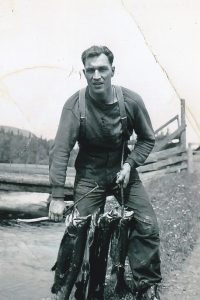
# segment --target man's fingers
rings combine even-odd
[[[124,180],[123,184],[123,188],[126,188],[128,183],[128,180]]]
[[[52,221],[57,222],[62,221],[63,217],[63,215],[56,214],[52,213],[49,213],[49,219]]]
[[[130,174],[126,174],[124,179],[123,188],[126,188],[129,182],[130,176]]]
[[[126,165],[124,165],[121,171],[117,173],[117,178],[116,182],[118,185],[123,184],[123,188],[126,188],[128,184],[130,176],[130,167],[127,163]]]
[[[116,183],[119,184],[123,182],[124,178],[125,175],[121,172],[122,173],[118,173],[117,176],[117,178]]]
[[[55,215],[52,213],[51,212],[50,219],[51,221],[55,221]]]
[[[129,174],[127,174],[121,173],[118,177],[116,181],[117,184],[119,184],[123,183],[123,188],[126,188],[127,184],[128,186],[129,178]]]
[[[63,217],[63,213],[65,208],[65,204],[63,200],[55,199],[57,200],[53,199],[52,200],[50,204],[49,211],[49,219],[56,222],[62,221]]]

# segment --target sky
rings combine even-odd
[[[155,130],[171,118],[180,113],[180,97],[186,100],[187,129],[187,142],[200,142],[200,107],[199,103],[200,93],[200,61],[199,57],[200,49],[200,2],[196,0],[122,0],[22,0],[0,0],[0,125],[14,126],[29,130],[35,134],[47,138],[54,138],[63,106],[68,97],[86,84],[82,71],[81,54],[86,48],[94,44],[101,45],[107,45],[113,52],[115,57],[114,62],[116,70],[112,83],[124,86],[135,91],[142,96],[151,118]]]

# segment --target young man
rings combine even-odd
[[[93,189],[97,183],[99,187],[77,204],[78,211],[83,216],[93,213],[99,206],[103,210],[107,195],[113,194],[121,202],[119,185],[122,184],[124,189],[125,206],[129,209],[134,211],[135,221],[134,229],[131,234],[128,253],[135,286],[142,300],[158,299],[157,284],[161,281],[159,247],[159,232],[155,214],[137,172],[136,168],[144,163],[154,146],[155,138],[150,119],[141,97],[134,92],[124,88],[120,88],[111,84],[111,80],[114,75],[113,56],[112,52],[105,46],[93,46],[83,52],[82,59],[84,66],[84,74],[88,84],[86,89],[76,93],[65,103],[62,113],[51,157],[50,174],[50,180],[52,187],[52,200],[50,205],[49,214],[50,219],[58,222],[62,219],[65,206],[64,201],[64,186],[68,161],[70,153],[77,140],[79,144],[79,152],[75,163],[76,173],[74,192],[74,201]],[[131,154],[127,146],[127,142],[134,130],[138,138]],[[120,166],[123,158],[123,167]]]

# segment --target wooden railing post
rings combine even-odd
[[[188,173],[191,174],[192,174],[194,170],[193,167],[193,154],[192,145],[190,142],[188,145],[187,155],[188,153]]]
[[[185,100],[183,99],[181,99],[181,126],[183,126],[185,128],[181,134],[180,139],[181,146],[185,148],[183,149],[186,149],[186,125],[185,110]]]

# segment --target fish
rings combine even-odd
[[[87,231],[90,225],[91,215],[81,217],[76,207],[66,218],[66,229],[60,244],[56,262],[51,271],[55,271],[54,282],[52,287],[51,292],[56,295],[56,300],[68,300],[76,280],[82,264],[85,247],[87,236]]]
[[[90,275],[90,256],[91,254],[90,247],[93,242],[96,230],[96,227],[98,223],[98,220],[100,216],[100,209],[97,209],[91,216],[90,229],[89,227],[87,238],[84,255],[82,266],[79,274],[77,282],[75,283],[76,289],[74,295],[75,299],[80,300],[87,299],[88,290],[88,286]]]
[[[116,282],[114,292],[120,295],[123,295],[130,290],[127,285],[124,278],[125,264],[125,260],[127,255],[129,228],[133,215],[132,211],[124,211],[123,218],[118,208],[102,214],[99,209],[94,213],[85,217],[80,217],[78,211],[74,210],[66,219],[66,223],[67,227],[61,242],[56,263],[52,269],[55,271],[54,283],[52,287],[52,293],[56,294],[56,300],[68,300],[75,284],[74,298],[77,300],[103,300],[104,296],[105,282],[110,244],[111,242],[111,249],[110,254],[113,265],[112,272],[116,274]]]
[[[110,255],[113,266],[112,265],[111,275],[115,274],[116,280],[114,288],[114,293],[118,294],[121,298],[122,297],[128,293],[132,292],[131,291],[126,282],[125,279],[124,275],[125,271],[125,263],[127,255],[129,239],[129,230],[131,222],[133,219],[134,212],[125,209],[123,214],[120,218],[117,226],[116,226],[114,231],[112,235],[111,244]],[[120,214],[120,211],[117,212]]]
[[[75,299],[80,300],[104,300],[104,291],[106,274],[109,249],[112,231],[113,231],[114,225],[117,222],[118,216],[113,213],[113,211],[107,212],[103,214],[98,211],[91,217],[90,229],[88,233],[88,237],[86,245],[86,258],[82,266],[81,279],[76,285],[77,289],[75,293]]]
[[[108,258],[110,242],[111,241],[111,237],[115,224],[118,222],[119,216],[115,214],[113,210],[108,212],[107,212],[100,216],[96,227],[95,228],[94,237],[92,242],[90,246],[90,275],[89,280],[87,300],[95,299],[102,300],[104,299],[105,280],[106,276]]]

